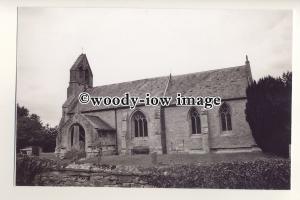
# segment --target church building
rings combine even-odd
[[[245,64],[240,66],[200,72],[173,76],[158,77],[100,86],[93,86],[93,74],[86,55],[81,54],[70,69],[70,79],[67,91],[67,98],[62,107],[62,116],[59,126],[59,132],[56,143],[56,154],[60,156],[73,149],[86,152],[87,157],[95,156],[100,149],[95,146],[101,143],[102,155],[131,154],[147,154],[155,152],[159,154],[190,153],[197,153],[202,154],[212,152],[218,153],[227,152],[256,151],[257,148],[245,116],[246,96],[246,88],[253,81],[247,56]],[[171,96],[173,100],[169,106],[146,106],[140,103],[133,110],[126,106],[93,106],[91,102],[87,104],[78,103],[78,95],[83,91],[88,93],[92,96],[122,97],[126,93],[144,99],[147,92],[154,96]],[[205,110],[198,106],[176,106],[175,101],[178,92],[185,96],[203,97],[210,96],[218,96],[222,98],[222,104],[209,110]]]

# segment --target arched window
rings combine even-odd
[[[148,135],[147,121],[145,116],[142,112],[138,111],[133,115],[132,120],[133,133],[135,137],[147,137]]]
[[[201,123],[199,114],[195,108],[192,108],[192,110],[190,112],[191,125],[192,129],[192,134],[201,134]]]
[[[219,113],[220,111],[220,117],[221,121],[222,131],[228,131],[232,130],[231,115],[229,105],[225,103],[223,103],[220,108]]]

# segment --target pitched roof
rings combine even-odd
[[[92,69],[91,71],[90,67],[86,54],[80,54],[78,58],[76,60],[72,66],[70,70],[76,70],[80,67],[83,67],[83,69],[89,69],[89,70],[91,73],[92,75]]]
[[[88,122],[92,127],[98,130],[107,131],[111,132],[114,131],[116,130],[113,128],[107,123],[100,118],[96,116],[87,115],[83,114],[78,114],[78,113],[74,115],[77,115]],[[72,123],[73,118],[70,118],[66,121],[64,123],[63,118],[62,118],[59,124],[59,126],[60,130],[64,126],[70,123]]]
[[[93,127],[94,127],[99,130],[112,131],[116,130],[114,129],[108,124],[98,117],[97,116],[85,115],[84,116],[92,123]]]
[[[168,89],[167,88],[166,96],[171,96],[174,101],[177,93],[181,93],[182,96],[193,96],[195,97],[200,96],[204,97],[209,96],[218,96],[224,99],[246,97],[246,88],[248,84],[248,79],[250,71],[250,67],[246,65],[234,67],[220,69],[201,72],[174,76],[171,78]]]
[[[123,97],[124,93],[129,92],[131,96],[134,96],[144,98],[146,93],[150,93],[153,96],[162,96],[166,90],[165,96],[172,96],[173,103],[178,92],[185,96],[195,96],[193,97],[202,96],[219,96],[223,99],[246,97],[246,87],[247,87],[249,78],[251,79],[250,65],[243,65],[241,66],[233,67],[187,74],[172,76],[167,76],[133,81],[100,86],[87,89],[87,92],[92,96],[106,96],[115,97],[113,96]],[[79,104],[79,111],[88,111],[109,108],[104,106],[94,106],[90,103],[85,105]],[[168,84],[169,77],[170,79]]]
[[[162,96],[168,81],[168,77],[159,77],[155,78],[145,79],[133,81],[114,84],[99,86],[87,89],[86,93],[87,92],[92,96],[103,96],[103,97],[107,96],[112,97],[116,96],[119,97],[123,97],[126,92],[130,94],[130,96],[133,96],[143,98],[145,97],[145,94],[149,92],[152,96]],[[83,105],[81,103],[79,106],[79,110],[82,111],[86,111],[98,109],[104,109],[109,107],[97,107],[99,106],[94,107],[91,103]]]

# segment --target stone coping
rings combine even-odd
[[[130,176],[146,176],[150,174],[143,172],[130,172],[122,171],[108,170],[97,168],[99,169],[92,169],[94,168],[89,169],[85,169],[67,168],[59,168],[57,169],[50,169],[50,171],[55,172],[55,171],[62,172],[74,172],[91,173],[103,173],[113,175]]]

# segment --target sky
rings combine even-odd
[[[30,113],[34,113],[40,116],[43,123],[52,126],[58,125],[62,112],[62,105],[66,99],[70,68],[80,54],[85,53],[89,61],[93,74],[94,86],[110,84],[160,76],[183,74],[243,65],[247,54],[250,62],[252,74],[255,80],[268,75],[279,76],[284,72],[292,70],[292,11],[286,10],[218,10],[196,9],[148,9],[108,8],[18,8],[17,66],[17,103],[29,109]]]

